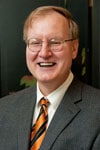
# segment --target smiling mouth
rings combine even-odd
[[[37,64],[41,67],[51,67],[55,65],[57,63],[49,62],[42,62]]]

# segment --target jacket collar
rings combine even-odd
[[[25,90],[25,92],[21,95],[20,99],[22,97],[23,100],[24,98],[23,104],[21,104],[21,108],[19,112],[19,116],[18,129],[18,150],[27,150],[29,149],[29,145],[31,129],[32,125],[33,113],[36,101],[36,88],[35,86],[30,88],[29,88]]]
[[[48,129],[45,138],[41,147],[40,150],[44,150],[44,147],[46,147],[46,150],[49,150],[52,146],[56,139],[65,127],[67,127],[73,120],[81,110],[77,105],[76,107],[76,103],[79,103],[81,100],[82,83],[81,83],[75,79],[74,80],[68,89],[56,112]],[[29,140],[31,130],[33,114],[34,106],[35,108],[36,98],[36,87],[34,87],[35,88],[34,90],[33,87],[29,88],[27,92],[21,95],[24,100],[21,110],[19,112],[18,132],[18,150],[28,150],[29,148]]]
[[[44,150],[44,147],[46,147],[46,150],[49,150],[52,146],[54,142],[55,142],[57,138],[64,128],[65,128],[72,122],[75,117],[77,117],[78,113],[82,110],[75,104],[78,103],[83,99],[81,97],[82,83],[81,83],[75,79],[74,80],[66,93],[57,110],[49,127],[47,131],[47,133],[44,140],[42,145],[40,149],[40,150]]]

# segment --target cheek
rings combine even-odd
[[[73,57],[71,51],[69,50],[65,50],[67,51],[63,54],[62,59],[62,61],[67,62],[73,59],[71,58]]]
[[[71,67],[72,63],[73,55],[70,51],[66,51],[62,56],[60,60],[61,62],[61,66],[62,68],[67,70]]]
[[[27,50],[26,53],[26,60],[27,66],[29,69],[29,70],[34,67],[35,58],[36,56],[32,54]]]
[[[32,58],[31,57],[31,56],[27,50],[26,52],[26,58],[27,66]]]
[[[36,56],[28,51],[26,51],[26,63],[28,68],[32,75],[33,73],[34,75],[34,71],[36,70],[36,65],[35,60]]]
[[[36,56],[36,54],[32,54],[27,48],[26,51],[26,60],[27,62],[31,62],[35,60]]]
[[[26,58],[27,62],[32,60],[32,55],[31,55],[28,53],[26,53]]]

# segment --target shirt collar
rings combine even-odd
[[[68,77],[63,84],[56,89],[56,90],[51,93],[46,97],[49,101],[50,104],[54,104],[52,106],[56,109],[61,101],[66,91],[70,85],[73,79],[73,74],[74,73],[70,72]],[[37,82],[37,104],[38,104],[40,99],[43,97],[45,96],[41,93],[41,92],[39,88],[38,83]]]

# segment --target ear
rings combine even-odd
[[[75,40],[73,40],[72,43],[72,59],[75,59],[77,56],[79,44],[79,40],[77,39]]]

